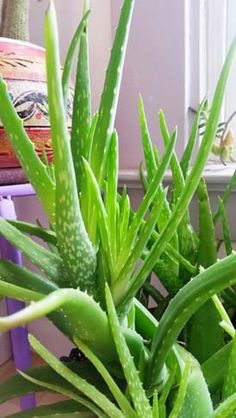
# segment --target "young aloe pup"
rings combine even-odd
[[[97,113],[91,117],[87,35],[87,8],[70,46],[61,81],[57,27],[53,2],[50,2],[45,21],[49,107],[54,153],[54,168],[39,160],[12,105],[4,81],[0,81],[0,116],[13,147],[48,216],[50,229],[20,222],[9,222],[0,218],[0,233],[26,255],[44,274],[35,273],[6,261],[0,260],[0,295],[13,297],[31,303],[24,310],[6,318],[0,318],[0,331],[4,331],[46,315],[77,345],[87,358],[84,362],[73,362],[67,365],[59,361],[31,336],[31,345],[49,365],[30,370],[25,377],[28,381],[22,384],[23,376],[15,376],[0,388],[0,401],[32,391],[48,390],[62,393],[69,398],[68,402],[31,412],[27,416],[53,416],[54,411],[61,416],[89,416],[88,411],[99,417],[166,417],[198,418],[216,416],[206,382],[198,362],[175,342],[183,327],[192,315],[214,294],[236,283],[236,258],[235,253],[193,278],[175,297],[158,324],[145,308],[134,298],[154,268],[158,259],[164,254],[178,267],[180,262],[194,274],[194,266],[179,253],[174,235],[186,212],[190,201],[197,187],[215,137],[226,83],[236,47],[236,39],[232,44],[219,80],[205,132],[197,157],[163,229],[150,247],[149,243],[166,201],[166,193],[161,184],[166,170],[175,158],[174,147],[176,139],[176,130],[167,138],[165,151],[136,212],[131,211],[129,199],[125,189],[118,194],[118,138],[114,128],[114,123],[124,58],[134,1],[124,0],[108,67],[101,102]],[[80,44],[74,96],[72,133],[70,138],[66,124],[66,102],[71,66],[78,42]],[[223,408],[235,408],[235,398],[226,387]],[[48,249],[34,242],[28,235],[41,237],[48,245]],[[212,362],[208,368],[208,384],[212,385]]]

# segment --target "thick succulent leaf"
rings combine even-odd
[[[209,300],[201,307],[191,319],[188,329],[189,333],[188,340],[188,349],[200,363],[204,362],[224,345],[224,334],[222,329],[219,324],[221,318],[212,300]],[[217,248],[215,232],[209,198],[207,188],[204,180],[202,178],[198,187],[199,227],[199,237],[198,260],[200,266],[206,268],[214,264],[217,260]]]
[[[143,151],[145,159],[145,163],[147,172],[147,177],[141,163],[140,167],[140,176],[145,192],[147,191],[149,185],[151,180],[155,175],[157,168],[160,164],[160,159],[156,148],[152,145],[145,113],[142,97],[140,95],[139,102],[139,116],[140,124],[142,139]],[[168,201],[166,199],[160,216],[158,222],[158,227],[160,231],[162,230],[168,220],[170,216],[171,212]],[[178,238],[176,232],[170,241],[174,248],[178,249]],[[157,193],[156,199],[159,200],[163,194],[163,188],[161,183],[159,189]],[[171,270],[171,264],[170,267]],[[173,269],[176,270],[176,268]]]
[[[25,378],[18,373],[16,373],[8,379],[3,382],[0,386],[0,403],[3,403],[9,400],[19,397],[27,395],[31,393],[35,393],[47,391],[47,388],[37,384],[24,379]],[[27,372],[31,377],[37,380],[43,380],[49,384],[52,384],[56,382],[59,386],[64,385],[66,390],[74,390],[73,386],[72,386],[62,378],[53,370],[48,366],[40,366],[35,368],[29,369]]]
[[[167,243],[166,248],[166,254],[171,258],[175,260],[187,270],[193,276],[197,273],[198,269],[196,265],[191,264],[189,260],[184,257],[169,243]],[[152,236],[152,237],[155,242],[158,238],[160,234],[156,231],[153,231]]]
[[[187,208],[186,212],[183,217],[178,227],[179,252],[188,260],[193,263],[196,261],[196,235],[191,225],[190,220],[189,209]],[[185,184],[185,180],[182,171],[178,158],[174,151],[170,161],[171,173],[172,171],[173,186],[171,202],[172,206],[174,207],[184,189]],[[167,126],[165,116],[162,110],[159,114],[159,118],[160,128],[165,145],[167,146],[170,136]],[[182,268],[180,269],[177,282],[178,281],[179,288],[190,279],[189,273]],[[170,294],[174,295],[173,294],[172,288]],[[182,284],[180,281],[182,278]],[[162,281],[162,276],[160,278]]]
[[[77,346],[85,355],[94,366],[103,378],[109,388],[121,410],[123,411],[124,415],[130,418],[135,418],[136,416],[132,407],[112,377],[101,361],[99,359],[82,341],[75,337],[75,342]]]
[[[135,327],[137,331],[143,338],[147,340],[151,340],[152,339],[158,325],[158,322],[155,317],[151,314],[147,308],[136,299],[134,299],[135,313]]]
[[[186,393],[181,411],[177,418],[197,418],[210,417],[213,411],[213,408],[209,392],[205,381],[199,365],[192,363],[191,366],[190,374],[188,378]]]
[[[67,100],[70,81],[70,77],[71,75],[74,57],[83,32],[87,22],[88,17],[91,11],[87,11],[84,15],[76,30],[76,31],[73,37],[66,56],[63,72],[62,79],[62,87],[64,100],[65,104]]]
[[[86,142],[91,122],[91,97],[90,86],[88,41],[87,26],[85,26],[81,35],[80,43],[80,47],[77,65],[76,82],[74,96],[72,121],[71,140],[71,146],[74,165],[77,183],[77,187],[80,192],[81,189],[81,184],[83,180],[82,162],[81,157],[86,157],[86,152],[87,146]]]
[[[183,406],[184,400],[187,392],[188,380],[190,374],[191,364],[190,359],[187,359],[186,363],[185,364],[183,373],[181,377],[179,386],[173,407],[169,416],[169,418],[179,418],[181,410]]]
[[[111,418],[124,418],[123,414],[122,414],[116,406],[94,386],[89,383],[78,375],[73,372],[63,364],[52,354],[44,347],[41,344],[36,338],[31,335],[29,337],[29,341],[32,347],[43,360],[52,367],[55,371],[89,399],[93,402],[107,414]]]
[[[10,224],[16,228],[20,231],[36,237],[40,238],[47,243],[49,243],[55,246],[57,242],[55,232],[51,230],[26,222],[17,220],[7,220],[9,224]]]
[[[171,172],[172,170],[173,188],[174,192],[173,193],[173,203],[175,204],[178,198],[181,194],[185,184],[185,182],[179,162],[177,156],[175,152],[173,152],[170,162]],[[167,127],[164,113],[161,110],[159,113],[159,118],[160,128],[165,146],[165,148],[168,144],[170,140],[170,135]]]
[[[127,282],[133,269],[135,268],[136,264],[140,258],[149,240],[152,232],[156,225],[156,222],[161,212],[165,197],[163,194],[163,198],[160,201],[156,202],[151,210],[150,215],[144,226],[139,233],[138,238],[124,266],[114,284],[112,287],[112,294],[114,291],[114,297],[115,303],[119,304],[119,299],[122,299],[123,295],[125,291]]]
[[[111,272],[112,270],[112,263],[111,250],[110,235],[108,229],[108,222],[107,215],[103,201],[100,191],[99,186],[90,166],[85,159],[83,161],[85,173],[86,185],[89,190],[91,202],[92,205],[96,211],[96,219],[98,219],[98,223],[100,235],[104,253],[106,254],[109,264]],[[93,223],[93,220],[90,221]]]
[[[56,417],[69,418],[92,418],[91,413],[85,410],[85,408],[79,406],[77,402],[70,400],[68,401],[62,401],[52,404],[44,406],[40,406],[31,410],[27,410],[11,415],[10,415],[5,418],[35,418],[39,417],[50,418]],[[25,379],[24,382],[25,384]]]
[[[236,393],[234,393],[218,406],[218,407],[211,416],[211,418],[231,418],[235,417],[236,411]]]
[[[232,43],[218,82],[206,128],[199,150],[190,174],[186,180],[185,187],[176,205],[173,210],[171,217],[167,223],[159,238],[153,247],[145,261],[134,277],[132,285],[124,301],[125,306],[140,288],[154,267],[157,260],[163,252],[167,243],[171,239],[186,212],[192,197],[199,183],[201,176],[203,170],[212,146],[215,136],[217,130],[221,107],[224,95],[225,87],[233,60],[236,49],[236,36]]]
[[[144,107],[143,101],[141,96],[139,96],[139,102],[138,106],[139,114],[139,119],[141,131],[142,143],[146,169],[147,171],[148,181],[149,183],[156,173],[157,167],[156,161],[153,149],[152,141],[151,140],[147,122]]]
[[[153,401],[153,418],[160,418],[159,412],[159,408],[158,397],[157,391],[154,392]]]
[[[7,317],[0,318],[0,330],[5,331],[30,322],[35,319],[48,315],[56,325],[60,329],[71,339],[76,336],[83,340],[95,352],[103,359],[110,362],[117,361],[117,355],[111,334],[107,317],[105,313],[97,303],[87,294],[78,290],[72,289],[61,289],[51,293],[45,297],[41,294],[34,292],[6,283],[0,281],[0,294],[7,295],[22,300],[28,300],[38,302],[28,306],[24,309]],[[138,358],[140,353],[143,349],[143,342],[141,337],[133,331],[126,328],[121,328],[130,349],[135,358]],[[96,327],[93,326],[96,321]]]
[[[133,0],[124,0],[113,46],[109,63],[106,74],[105,82],[100,104],[99,108],[98,119],[94,136],[90,164],[100,185],[103,178],[105,162],[109,148],[110,137],[113,131],[120,88],[121,79],[128,37],[133,9],[135,1]]]
[[[236,392],[236,337],[234,337],[228,362],[227,369],[225,374],[223,387],[222,396],[223,400],[225,400],[230,396]],[[236,415],[232,415],[232,418],[235,416]]]
[[[0,117],[8,136],[10,142],[29,180],[34,188],[51,223],[54,223],[55,219],[55,186],[47,172],[46,166],[41,162],[34,148],[33,144],[28,137],[23,127],[23,122],[18,116],[8,94],[6,85],[0,77],[0,102],[3,104],[0,109]]]
[[[80,286],[81,289],[86,289],[92,292],[95,287],[95,279],[94,275],[96,266],[96,255],[92,244],[88,237],[83,221],[80,208],[77,190],[76,180],[68,134],[66,118],[64,107],[62,90],[60,78],[60,65],[58,39],[55,11],[53,2],[51,2],[47,11],[45,21],[46,63],[47,69],[48,91],[49,108],[54,156],[56,183],[56,229],[58,245],[61,254],[65,265],[67,274],[66,278],[68,286],[75,287]]]
[[[63,272],[62,259],[58,256],[50,252],[30,238],[26,236],[15,227],[9,223],[4,219],[0,217],[0,234],[23,253],[27,257],[49,277],[56,283],[61,281],[64,276]]]
[[[82,170],[82,175],[80,195],[80,200],[81,210],[83,218],[90,240],[96,245],[97,233],[97,220],[96,213],[93,209],[93,205],[91,203],[91,196],[90,189],[88,189],[86,185],[86,181],[84,181],[84,173]],[[90,156],[93,139],[98,118],[97,112],[93,117],[87,137],[85,144],[86,146],[86,150],[84,150],[84,157],[89,163],[90,159]]]
[[[157,382],[158,377],[168,353],[184,326],[193,314],[211,297],[221,291],[225,288],[236,283],[236,254],[231,255],[223,260],[216,263],[191,280],[188,284],[184,286],[172,300],[162,317],[159,323],[158,329],[155,334],[152,343],[149,372],[150,372],[149,380],[148,384],[152,387]]]
[[[105,418],[102,412],[91,402],[73,391],[66,389],[65,390],[64,384],[61,386],[58,385],[57,381],[52,383],[48,383],[44,381],[37,379],[34,378],[25,373],[26,372],[19,371],[19,373],[24,379],[43,387],[51,391],[55,391],[55,392],[67,397],[77,402],[78,404],[86,407],[93,412],[100,418]]]
[[[3,296],[11,297],[21,301],[31,302],[32,301],[37,301],[41,299],[43,295],[37,292],[26,289],[23,287],[17,286],[0,280],[0,295]]]
[[[118,138],[116,132],[114,132],[111,139],[108,158],[107,163],[107,176],[106,199],[106,207],[107,215],[108,229],[110,238],[112,257],[115,262],[117,255],[117,240],[116,233],[117,221],[116,216],[117,212],[116,208],[117,200],[118,175]]]
[[[14,398],[26,395],[32,392],[39,392],[47,390],[40,385],[25,380],[18,372],[6,380],[0,385],[0,404]],[[106,385],[93,366],[88,361],[72,361],[65,364],[75,373],[79,375],[93,385],[97,385],[98,388],[109,397],[112,397]],[[27,370],[27,374],[33,378],[52,384],[56,382],[61,387],[72,392],[79,393],[76,389],[59,375],[50,367],[46,365],[35,367]]]
[[[109,322],[117,351],[120,361],[128,386],[130,395],[132,399],[135,409],[137,413],[137,418],[152,418],[152,412],[150,404],[148,399],[143,388],[142,383],[140,379],[139,374],[135,366],[134,362],[124,338],[120,328],[119,320],[118,319],[115,308],[110,291],[106,284],[106,300]]]
[[[129,225],[131,214],[130,202],[129,197],[126,193],[124,197],[123,196],[122,202],[120,206],[120,216],[121,220],[120,225],[120,242],[122,243],[126,238],[129,226]]]
[[[232,176],[228,185],[227,186],[222,198],[223,203],[225,207],[228,201],[231,196],[232,192],[234,189],[236,185],[236,170],[235,170]],[[213,216],[213,219],[215,225],[220,216],[220,207],[218,204],[218,207]]]
[[[232,243],[232,239],[230,229],[229,223],[226,212],[225,207],[223,200],[219,198],[219,206],[222,224],[223,235],[224,239],[224,244],[227,256],[228,255],[230,255],[233,249]]]
[[[121,267],[123,267],[124,263],[129,255],[130,251],[133,246],[135,241],[144,217],[149,208],[157,198],[157,193],[166,170],[169,164],[171,156],[173,152],[176,139],[176,135],[173,134],[169,143],[163,156],[162,161],[154,177],[151,182],[145,195],[137,211],[134,216],[129,228],[127,236],[125,241],[122,246],[116,268],[116,271],[119,273]]]
[[[45,283],[42,282],[42,278],[39,276],[31,274],[21,266],[9,265],[4,264],[4,267],[1,267],[4,277],[0,281],[0,295],[14,298],[15,299],[26,302],[36,302],[42,300],[44,296],[52,292],[58,288],[51,283],[45,280]],[[48,312],[48,317],[61,331],[71,339],[74,332],[74,325],[71,324],[60,310],[55,312],[50,313],[51,311],[49,307]],[[9,327],[14,328],[14,316],[13,321]],[[24,326],[24,319],[22,319],[22,326]],[[17,320],[20,320],[17,314]],[[40,313],[38,313],[38,317],[40,317]],[[21,313],[18,314],[21,318]],[[17,282],[21,279],[20,283]]]
[[[199,106],[198,110],[195,116],[193,124],[191,133],[186,147],[180,162],[180,164],[184,178],[186,178],[190,163],[197,137],[198,130],[201,114],[206,102],[205,98]]]
[[[139,176],[144,192],[146,193],[148,187],[149,181],[148,183],[147,175],[144,163],[142,160],[139,166]]]
[[[162,418],[166,417],[166,409],[167,399],[169,395],[171,390],[174,383],[176,372],[176,367],[171,367],[173,368],[170,368],[168,377],[160,396],[159,401],[159,409],[160,417]]]
[[[7,283],[11,284],[36,292],[43,294],[47,294],[52,292],[58,289],[58,288],[55,284],[36,273],[29,270],[26,267],[18,265],[9,261],[1,259],[0,262],[0,280]]]
[[[228,361],[232,347],[232,342],[228,343],[220,350],[212,356],[205,362],[201,366],[206,381],[208,386],[211,393],[215,393],[218,390],[222,388],[223,381],[227,373]]]

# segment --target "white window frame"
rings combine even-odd
[[[211,100],[216,86],[217,81],[225,59],[226,54],[236,29],[236,4],[235,0],[200,0],[196,2],[189,1],[190,13],[189,24],[193,33],[190,39],[194,39],[194,43],[197,47],[197,52],[195,57],[190,55],[190,68],[192,68],[193,77],[191,83],[190,106],[195,108],[205,95]],[[225,168],[213,155],[205,171],[205,176],[211,190],[216,190],[223,191],[232,174],[236,167],[235,163],[229,163]],[[236,63],[232,67],[231,75],[228,80],[226,92],[221,114],[222,120],[226,119],[236,107],[235,98],[232,93],[236,83]],[[232,125],[236,132],[236,120]],[[190,41],[190,48],[192,50]]]

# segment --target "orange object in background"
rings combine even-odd
[[[0,73],[7,84],[12,101],[19,116],[23,121],[25,129],[39,156],[42,157],[43,149],[50,163],[53,158],[53,152],[51,144],[49,115],[48,114],[48,107],[46,77],[45,54],[44,49],[35,45],[25,42],[4,38],[0,38]],[[21,167],[13,151],[0,121],[0,168],[10,168]],[[71,98],[68,99],[68,112],[69,126],[71,119]]]

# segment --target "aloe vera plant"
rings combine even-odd
[[[33,336],[28,337],[33,348],[48,364],[14,376],[0,386],[0,402],[34,391],[52,391],[65,395],[69,400],[14,416],[17,417],[49,416],[102,417],[192,418],[231,416],[236,411],[235,392],[231,385],[235,377],[234,356],[234,328],[217,294],[224,291],[229,298],[230,287],[236,284],[236,257],[233,251],[225,260],[216,261],[214,242],[207,261],[198,261],[206,269],[200,268],[189,255],[190,249],[197,248],[198,239],[190,226],[188,207],[194,193],[200,186],[200,199],[209,218],[209,229],[213,221],[220,217],[224,220],[225,242],[230,243],[224,207],[232,188],[232,181],[215,215],[210,215],[206,191],[201,181],[201,176],[215,137],[226,83],[236,48],[236,38],[232,44],[218,83],[200,147],[192,167],[188,170],[199,119],[199,110],[188,147],[180,164],[174,149],[177,137],[177,130],[169,134],[163,112],[159,118],[166,149],[163,154],[158,156],[151,143],[142,101],[139,105],[142,135],[146,160],[147,177],[143,174],[145,185],[144,197],[137,210],[132,210],[126,189],[118,192],[118,137],[114,127],[116,108],[126,47],[134,0],[124,0],[108,67],[101,102],[97,113],[91,115],[87,31],[88,9],[86,3],[83,17],[70,46],[61,80],[58,39],[55,12],[52,0],[46,14],[45,25],[49,108],[54,154],[54,168],[38,158],[13,107],[4,81],[0,79],[0,117],[14,149],[48,216],[49,227],[45,228],[23,222],[0,219],[0,233],[36,265],[43,274],[36,273],[8,261],[0,260],[0,295],[13,297],[30,303],[27,307],[11,316],[0,318],[0,331],[5,331],[46,315],[86,356],[84,362],[63,363],[57,359]],[[194,313],[196,317],[207,304],[216,312],[223,328],[233,341],[227,344],[215,342],[214,349],[201,364],[176,341]],[[153,271],[160,273],[160,277],[171,291],[171,302],[158,322],[135,297]],[[70,72],[78,43],[79,48],[74,100],[72,133],[68,132],[66,121],[66,102]],[[162,180],[169,165],[173,173],[174,191],[169,202]],[[224,372],[215,376],[214,370],[220,359]],[[31,236],[40,237],[46,242],[47,248],[35,242]],[[183,282],[180,271],[187,273]],[[168,278],[164,269],[165,263],[169,271]]]

